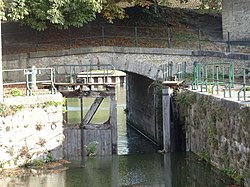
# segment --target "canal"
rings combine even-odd
[[[120,87],[117,91],[118,102],[117,106],[118,112],[118,155],[101,157],[87,158],[75,160],[71,160],[71,163],[67,165],[69,169],[58,173],[50,174],[45,174],[37,176],[7,177],[0,179],[0,187],[16,186],[21,187],[116,187],[120,186],[129,187],[191,187],[229,187],[235,183],[224,176],[217,170],[204,162],[199,160],[191,153],[172,153],[162,154],[157,152],[157,147],[143,136],[126,124],[126,116],[125,112],[126,106],[126,102],[125,87]],[[73,123],[78,123],[80,114],[80,101],[73,99],[68,101],[68,120]],[[109,102],[104,100],[101,106],[101,110],[97,112],[96,116],[93,118],[93,122],[103,122],[108,118]],[[91,101],[85,100],[86,112]]]

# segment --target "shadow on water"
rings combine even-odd
[[[191,153],[171,153],[163,154],[157,153],[157,147],[144,137],[126,124],[125,105],[125,88],[118,89],[118,102],[117,106],[118,112],[118,155],[91,158],[87,158],[76,160],[72,160],[68,167],[70,169],[57,174],[42,175],[38,176],[15,177],[7,177],[3,179],[0,179],[0,187],[8,187],[10,186],[16,187],[115,187],[122,186],[126,187],[130,186],[137,187],[218,187],[227,187],[234,183],[229,179],[224,177],[216,170],[212,167],[200,161]],[[73,112],[79,113],[79,101],[71,101],[71,105],[69,108],[71,111],[73,121],[78,121]],[[104,105],[103,110],[107,110],[107,106]],[[98,120],[102,119],[102,116],[95,119]]]

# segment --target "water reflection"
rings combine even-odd
[[[158,187],[162,186],[167,187],[187,187],[191,186],[204,187],[223,187],[232,184],[231,181],[221,177],[208,166],[197,161],[192,154],[167,154],[163,155],[155,153],[149,154],[140,154],[106,157],[102,157],[91,159],[87,159],[82,162],[76,162],[72,163],[70,168],[66,173],[66,183],[67,187],[83,186],[96,187],[107,187],[130,186],[138,187],[139,186]]]
[[[3,187],[52,187],[115,187],[122,186],[145,187],[223,187],[234,184],[230,180],[220,175],[212,168],[205,164],[200,162],[190,153],[183,153],[167,154],[163,155],[158,153],[152,153],[150,154],[116,155],[112,156],[90,158],[86,158],[83,160],[75,160],[70,164],[68,165],[69,169],[58,174],[42,175],[36,177],[32,176],[28,177],[10,178],[5,178],[4,180],[0,180],[0,186]]]

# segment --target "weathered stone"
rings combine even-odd
[[[1,151],[0,163],[3,168],[17,167],[19,165],[24,164],[33,160],[42,158],[46,157],[47,151],[51,150],[54,159],[62,159],[62,145],[64,137],[63,135],[62,116],[62,105],[58,106],[40,107],[39,106],[33,107],[36,103],[39,104],[45,103],[48,101],[57,101],[62,102],[62,94],[57,94],[55,95],[48,95],[29,97],[24,97],[10,98],[6,99],[4,104],[13,106],[18,105],[22,105],[25,107],[13,114],[9,114],[5,117],[0,117],[0,135],[1,139],[0,153]],[[48,108],[54,112],[47,112]],[[56,128],[54,127],[56,124]]]
[[[205,95],[201,93],[193,93],[189,90],[186,94],[196,94],[196,100],[187,107],[183,107],[182,103],[180,103],[180,115],[185,118],[186,134],[187,150],[200,154],[209,154],[212,158],[212,163],[221,169],[232,168],[236,169],[237,173],[243,177],[246,186],[250,186],[249,180],[243,174],[249,172],[250,152],[250,145],[247,140],[250,136],[250,127],[244,130],[245,120],[248,120],[250,113],[249,107],[242,107],[240,103],[224,99],[217,99],[211,95]],[[192,115],[182,116],[183,113],[188,113]],[[213,125],[211,119],[215,120]],[[202,107],[204,103],[205,108]],[[197,118],[200,120],[195,120]]]
[[[250,9],[250,0],[236,0],[238,1],[232,0],[223,0],[222,3],[223,8],[222,15],[223,35],[224,40],[227,40],[227,36],[229,31],[231,40],[237,40],[241,41],[248,40],[250,39],[250,27],[249,23]]]

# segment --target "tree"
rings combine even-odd
[[[103,4],[103,0],[5,0],[1,3],[1,10],[4,10],[5,14],[4,15],[6,20],[16,21],[20,20],[22,23],[26,24],[35,29],[42,30],[47,28],[48,23],[51,23],[58,27],[63,28],[67,28],[70,26],[80,27],[96,18],[96,13],[101,12]],[[3,13],[0,14],[3,15]]]
[[[110,22],[116,18],[123,19],[125,15],[124,7],[119,6],[119,3],[124,2],[128,2],[134,5],[137,5],[148,8],[149,6],[153,6],[156,14],[158,11],[158,5],[167,5],[170,0],[0,0],[0,17],[2,20],[5,19],[12,21],[20,21],[25,24],[35,29],[39,30],[43,30],[47,28],[48,24],[52,23],[54,25],[59,28],[67,28],[71,26],[77,27],[81,27],[85,24],[92,21],[96,18],[96,14],[100,13]],[[200,0],[203,4],[202,8],[210,7],[208,8],[216,9],[220,6],[221,0]],[[186,2],[190,0],[178,0],[181,2]]]
[[[222,5],[222,0],[201,0],[202,3],[201,6],[202,9],[210,9],[217,10],[221,9]]]

